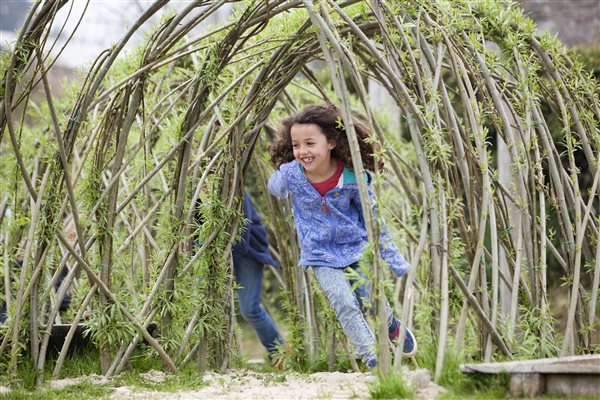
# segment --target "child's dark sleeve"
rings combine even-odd
[[[276,267],[280,266],[278,262],[271,257],[269,250],[269,244],[266,230],[256,209],[248,193],[244,190],[244,218],[245,222],[241,228],[241,235],[240,239],[233,247],[232,252],[234,259],[234,264],[236,264],[238,255],[252,258],[264,264],[268,264]]]
[[[241,222],[240,229],[240,239],[234,244],[233,251],[241,254],[245,254],[249,251],[250,243],[251,227],[253,223],[252,218],[252,213],[254,209],[247,193],[244,190],[244,201],[243,206],[244,214],[244,218]]]

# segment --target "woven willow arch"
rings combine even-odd
[[[153,3],[115,46],[100,55],[70,96],[54,96],[46,77],[50,66],[48,32],[65,1],[49,1],[34,5],[12,53],[3,59],[0,147],[4,158],[1,226],[5,264],[3,293],[11,317],[3,328],[0,355],[15,375],[23,338],[30,338],[29,353],[40,372],[46,364],[50,329],[58,315],[59,301],[76,280],[70,323],[75,326],[89,309],[93,314],[87,323],[100,348],[103,374],[120,373],[142,336],[171,371],[199,356],[201,368],[231,365],[234,316],[229,252],[240,223],[240,191],[245,182],[262,189],[270,170],[265,158],[266,140],[277,127],[278,119],[307,103],[332,101],[340,105],[352,144],[351,112],[359,112],[371,128],[388,168],[376,181],[381,207],[413,268],[407,277],[393,282],[393,302],[401,303],[403,320],[430,334],[436,350],[435,377],[441,376],[447,342],[480,358],[542,356],[592,351],[597,324],[600,251],[598,244],[598,151],[600,144],[598,86],[553,38],[538,36],[516,5],[485,2],[278,1],[261,1],[238,3],[233,20],[198,37],[190,33],[227,1],[196,1],[164,18],[139,49],[119,59],[130,36],[168,4],[167,0]],[[319,321],[310,275],[293,266],[298,256],[288,204],[256,192],[278,247],[290,330],[297,361],[323,347],[328,322]],[[567,277],[569,300],[564,333],[552,321],[560,313],[548,304],[548,264]],[[371,104],[365,82],[377,82],[390,96],[391,117]],[[205,222],[197,230],[201,245],[193,246],[196,199],[206,195],[200,212]],[[152,338],[144,327],[160,319],[161,339]],[[54,376],[59,374],[70,343],[70,335],[55,364]],[[65,264],[71,269],[57,292],[53,284]],[[375,275],[375,287],[391,277],[379,266]],[[22,259],[22,267],[8,274],[9,259]],[[34,87],[42,88],[44,99],[33,101]],[[495,149],[496,135],[506,144],[506,150]],[[384,121],[402,116],[398,129]],[[30,123],[22,121],[26,111],[35,114]],[[581,173],[593,178],[580,186]],[[502,310],[502,285],[508,289]],[[387,350],[380,350],[385,369]]]

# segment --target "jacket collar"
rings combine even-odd
[[[346,166],[344,164],[344,168],[342,174],[339,179],[336,188],[356,188],[357,184],[356,174]],[[302,178],[306,183],[310,185],[304,174],[304,169],[300,163],[296,160],[294,160],[289,163],[290,165],[290,169],[293,174],[297,174],[297,178]],[[369,172],[365,171],[366,178],[368,184],[371,183],[372,177]]]

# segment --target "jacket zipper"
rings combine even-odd
[[[326,195],[321,196],[321,203],[324,214],[328,221],[328,225],[330,229],[331,238],[330,239],[330,245],[333,245],[337,232],[337,227],[335,223],[333,223],[332,218],[330,211],[330,209],[327,203],[326,198],[327,194],[328,194],[334,191],[337,187],[333,189],[332,189],[325,194]]]
[[[322,209],[324,214],[328,214],[329,212],[330,211],[325,199],[325,196],[322,196],[321,199],[321,203]]]

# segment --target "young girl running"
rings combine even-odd
[[[340,110],[333,105],[308,107],[293,117],[283,120],[278,140],[270,147],[272,161],[277,170],[270,178],[268,187],[271,194],[283,198],[291,194],[295,222],[301,247],[300,266],[311,266],[316,278],[332,305],[343,330],[354,345],[368,368],[375,368],[377,360],[374,348],[376,340],[363,315],[364,305],[369,301],[370,283],[359,269],[358,261],[368,240],[355,175],[352,169],[352,159]],[[397,276],[405,274],[409,265],[389,238],[384,225],[381,230],[380,254]],[[360,144],[361,154],[365,169],[374,169],[373,146],[365,140],[371,133],[363,124],[356,122],[355,127]],[[397,342],[400,331],[400,324],[386,301],[390,341]],[[408,329],[402,352],[408,356],[415,354],[417,346],[412,334]],[[346,269],[352,269],[362,276],[361,283],[353,292],[352,286],[355,282],[348,279],[345,273]],[[368,172],[366,180],[370,183],[371,177]],[[369,198],[374,198],[369,189]]]

